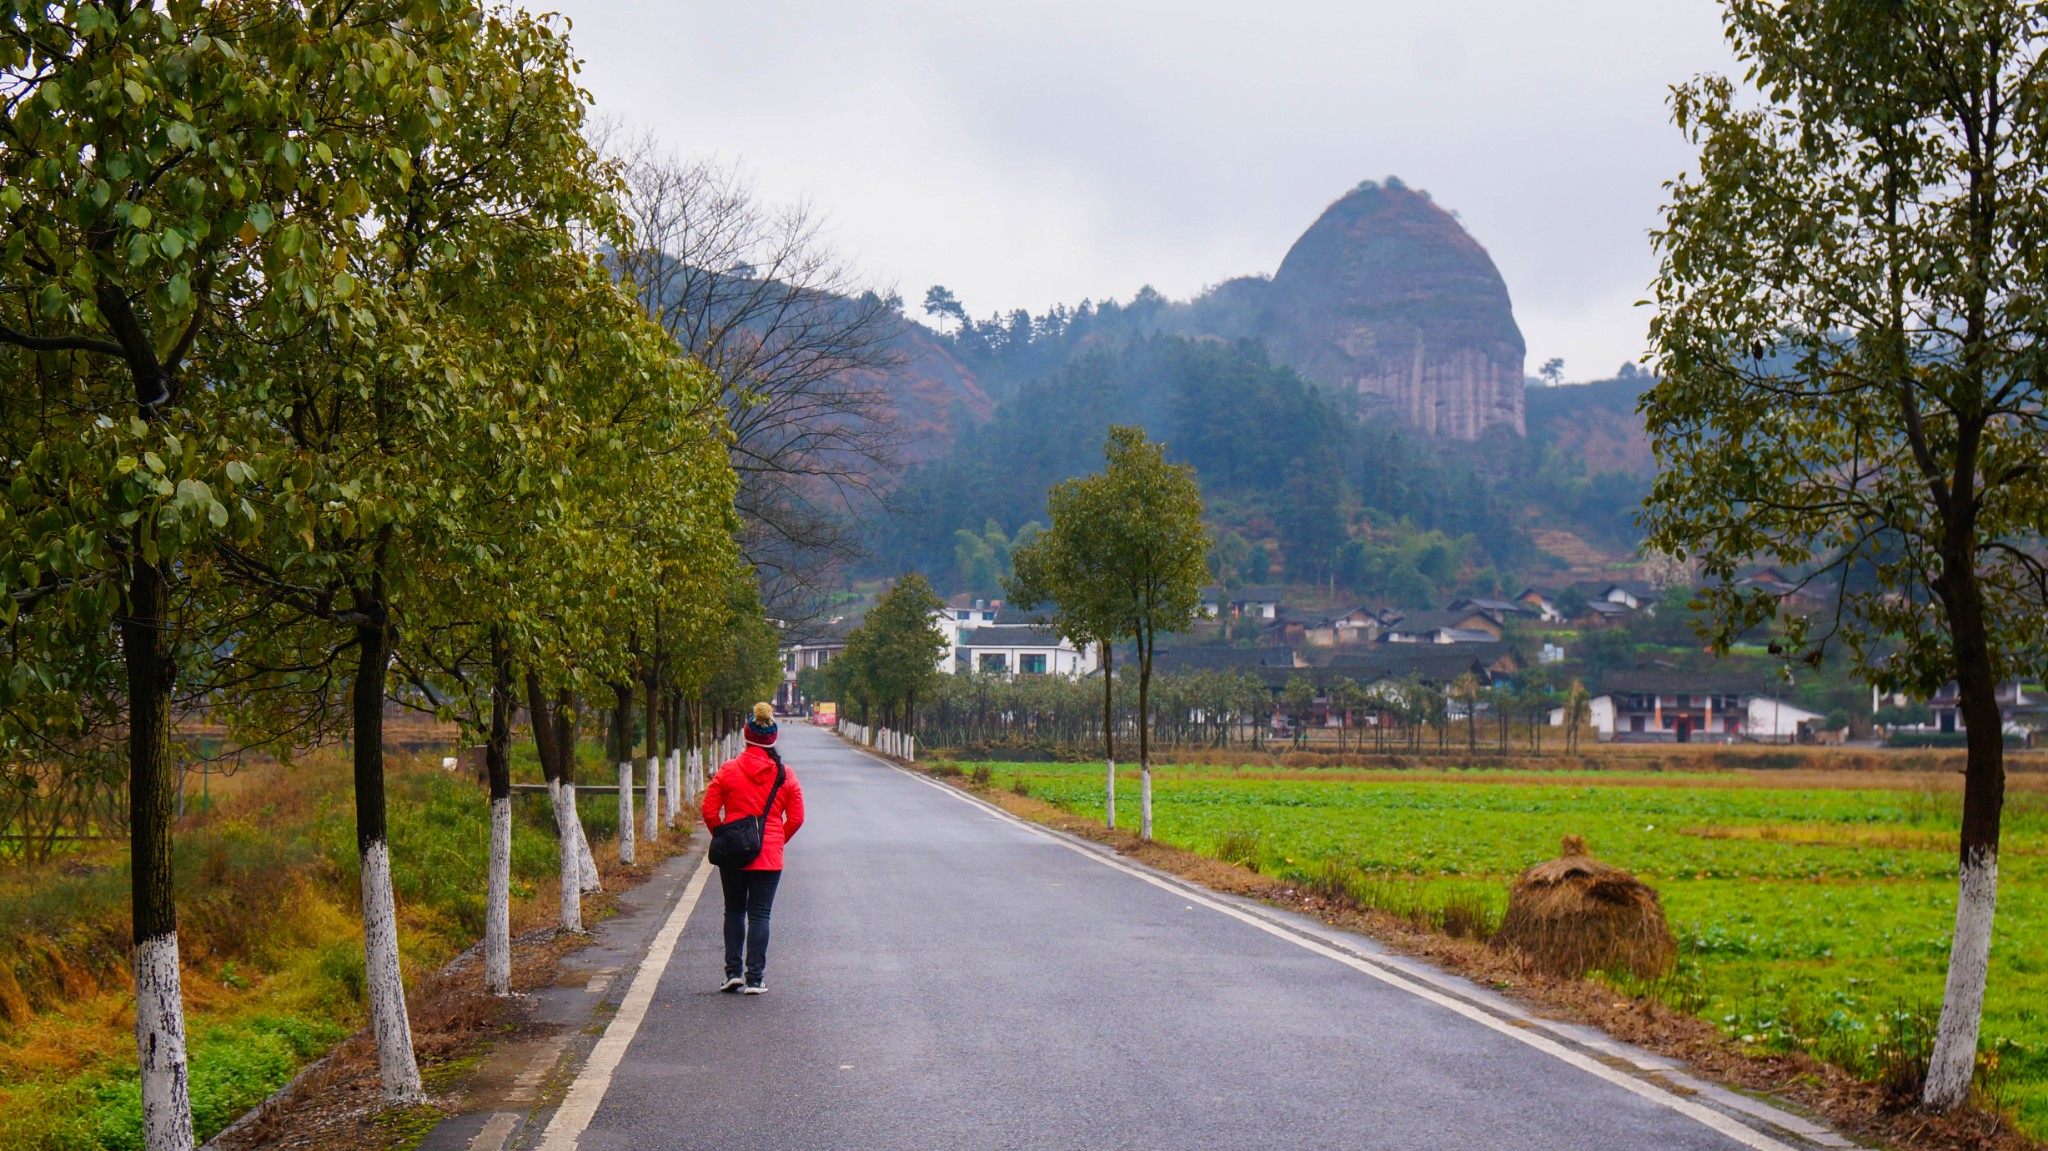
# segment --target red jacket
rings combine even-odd
[[[707,828],[715,829],[721,823],[759,813],[775,780],[777,765],[764,749],[750,745],[737,757],[721,765],[705,788],[701,813]],[[783,845],[804,823],[804,809],[801,788],[793,771],[787,771],[765,823],[761,853],[747,870],[783,870]]]

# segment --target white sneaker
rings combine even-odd
[[[738,976],[727,978],[718,990],[724,993],[731,993],[740,991],[744,984],[743,978]]]
[[[767,989],[764,982],[758,983],[746,984],[743,989],[743,994],[748,995],[758,995],[765,994]]]

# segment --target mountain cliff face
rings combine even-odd
[[[1524,435],[1524,341],[1513,317],[1506,287],[1487,253],[1452,216],[1419,193],[1390,180],[1385,186],[1368,181],[1331,205],[1291,248],[1260,300],[1258,327],[1274,357],[1343,396],[1356,396],[1363,411],[1382,410],[1430,437],[1474,441],[1496,426]]]

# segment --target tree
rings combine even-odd
[[[804,203],[780,209],[762,202],[738,171],[710,161],[679,161],[641,139],[613,148],[624,177],[622,205],[634,238],[612,256],[618,275],[638,288],[651,315],[672,336],[680,355],[696,360],[721,380],[732,467],[740,477],[741,550],[761,583],[763,603],[787,627],[801,629],[822,614],[835,574],[860,551],[850,512],[871,505],[883,478],[893,475],[901,437],[886,374],[903,356],[896,343],[906,323],[891,298],[868,290],[821,238],[821,219]]]
[[[1590,718],[1590,694],[1579,679],[1573,678],[1565,694],[1563,706],[1566,731],[1566,754],[1577,754],[1580,735],[1583,727]]]
[[[1105,644],[1127,637],[1135,642],[1139,671],[1137,731],[1141,777],[1141,837],[1152,837],[1151,775],[1149,757],[1150,683],[1157,636],[1190,628],[1199,616],[1200,590],[1208,578],[1202,500],[1192,467],[1166,461],[1163,444],[1149,440],[1141,428],[1113,425],[1104,444],[1105,470],[1056,484],[1046,499],[1053,526],[1020,554],[1020,572],[1012,590],[1020,602],[1053,602],[1063,634]]]
[[[945,322],[949,319],[957,323],[964,323],[967,317],[964,307],[950,289],[934,284],[926,292],[923,302],[924,313],[938,320],[943,332]]]
[[[1102,498],[1100,476],[1064,481],[1050,491],[1046,501],[1053,525],[1012,551],[1012,574],[1003,581],[1010,602],[1021,610],[1047,612],[1052,629],[1079,648],[1097,647],[1103,692],[1102,727],[1105,758],[1105,824],[1112,829],[1116,827],[1115,783],[1114,643],[1125,633],[1122,606],[1114,594],[1108,553],[1086,534],[1101,510],[1094,505]]]
[[[316,17],[297,4],[218,5],[175,0],[161,13],[152,5],[8,5],[0,11],[0,59],[7,116],[0,120],[0,346],[8,349],[8,380],[68,381],[64,403],[40,410],[42,450],[14,465],[15,512],[7,554],[21,560],[0,577],[0,611],[79,611],[97,618],[114,604],[125,681],[137,1013],[146,1145],[153,1150],[191,1146],[171,864],[172,755],[169,707],[184,661],[186,583],[205,565],[194,557],[208,535],[227,526],[238,461],[211,417],[237,390],[236,355],[284,334],[353,289],[335,259],[357,240],[362,189],[432,128],[440,62],[469,35],[467,13],[443,4],[394,0]],[[322,210],[289,216],[283,205],[317,189]],[[49,546],[68,534],[88,545],[53,563]],[[74,502],[80,482],[101,495]]]
[[[1289,676],[1282,692],[1288,706],[1293,729],[1291,742],[1298,749],[1306,744],[1316,688],[1313,678],[1302,672],[1295,672]]]
[[[929,694],[940,674],[940,661],[950,655],[943,631],[938,627],[937,614],[945,606],[921,574],[909,573],[899,577],[881,597],[848,642],[849,652],[855,652],[856,666],[865,668],[865,685],[874,700],[882,704],[885,723],[906,731],[914,729],[917,698]]]
[[[1923,1103],[1944,1110],[1966,1102],[1971,1085],[1994,917],[2005,762],[1996,684],[2048,669],[2048,559],[2042,548],[2048,500],[2040,469],[2048,439],[2041,381],[2042,285],[2048,282],[2048,150],[2037,127],[2048,33],[2039,4],[2009,0],[1903,4],[1832,0],[1786,6],[1741,0],[1728,4],[1727,34],[1761,100],[1752,104],[1727,78],[1707,77],[1675,90],[1674,118],[1699,150],[1698,174],[1676,180],[1656,244],[1662,255],[1652,336],[1657,378],[1642,405],[1662,468],[1645,516],[1650,545],[1668,554],[1698,557],[1707,582],[1705,634],[1718,646],[1781,613],[1770,592],[1735,585],[1736,568],[1756,555],[1812,568],[1834,602],[1817,623],[1787,618],[1785,645],[1794,658],[1817,664],[1837,644],[1872,685],[1926,696],[1953,681],[1968,734],[1956,928]]]
[[[491,506],[521,487],[495,476],[491,452],[517,454],[549,408],[549,390],[566,359],[524,360],[525,350],[568,358],[585,347],[528,325],[564,302],[561,280],[612,299],[588,341],[615,356],[586,388],[616,383],[619,397],[644,397],[677,369],[672,355],[577,245],[582,230],[617,235],[597,158],[578,130],[582,109],[565,41],[549,24],[516,12],[452,15],[457,42],[431,64],[436,109],[412,138],[392,138],[379,168],[358,175],[353,196],[310,183],[282,206],[288,218],[337,219],[337,233],[358,238],[330,255],[350,291],[245,367],[251,381],[230,421],[250,450],[237,479],[246,511],[216,553],[225,603],[247,602],[245,611],[218,613],[212,643],[247,669],[219,694],[241,729],[278,734],[277,716],[290,713],[318,734],[344,727],[351,736],[368,992],[384,1097],[394,1103],[421,1095],[404,996],[390,870],[383,730],[384,707],[396,676],[420,682],[436,633],[477,620],[478,577],[506,573],[491,550],[530,525]],[[587,461],[633,479],[648,465],[623,449],[640,409],[627,403],[583,414],[604,429],[589,439],[613,457]],[[527,482],[577,490],[556,466],[525,473]],[[484,685],[501,684],[486,643],[476,644]]]
[[[1552,357],[1543,363],[1538,373],[1547,387],[1556,387],[1561,385],[1564,362],[1562,358]]]
[[[1558,613],[1567,622],[1577,621],[1586,615],[1591,607],[1584,591],[1576,585],[1570,585],[1563,589],[1555,598],[1555,606]]]

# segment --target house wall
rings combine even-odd
[[[1023,665],[1023,656],[1044,656],[1046,665],[1044,674],[1073,676],[1089,674],[1096,668],[1094,651],[1083,652],[1067,646],[1025,645],[958,647],[955,651],[959,666],[978,671],[984,655],[1002,655],[1006,674],[1016,675]],[[956,661],[950,658],[945,669],[949,672],[956,670]]]
[[[1796,737],[1800,723],[1824,719],[1822,715],[1768,697],[1756,696],[1748,699],[1749,733],[1753,738],[1789,741]]]

